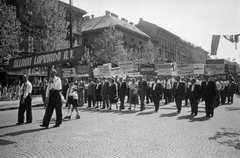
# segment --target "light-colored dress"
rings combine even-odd
[[[130,101],[129,99],[130,104],[138,104],[139,103],[138,98],[138,88],[139,90],[138,85],[137,83],[132,83],[129,85],[130,91]]]

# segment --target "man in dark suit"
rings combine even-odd
[[[88,84],[87,94],[88,100],[88,108],[92,107],[91,106],[91,101],[93,103],[93,107],[95,107],[95,83],[91,81],[93,80],[90,78],[88,80],[89,83]]]
[[[185,93],[185,83],[179,80],[182,78],[179,76],[177,76],[176,79],[176,81],[173,86],[173,95],[175,99],[175,101],[177,108],[177,113],[179,114],[181,111],[182,105],[182,101],[184,97]]]
[[[233,101],[233,95],[236,89],[236,84],[235,86],[234,79],[232,78],[230,78],[228,85],[227,92],[228,100],[228,104],[231,103],[232,105]]]
[[[200,100],[201,95],[200,86],[199,84],[196,84],[196,79],[192,79],[191,81],[191,85],[189,87],[189,97],[191,108],[191,115],[197,116],[198,112],[198,104]]]
[[[105,77],[103,77],[102,82],[102,86],[101,93],[102,97],[103,105],[101,109],[105,109],[105,104],[107,104],[107,108],[109,108],[109,100],[108,96],[109,82]]]
[[[156,82],[158,81],[158,80],[157,76],[155,79],[154,77],[154,82],[151,87],[151,94],[154,104],[155,108],[155,112],[158,112],[160,99],[162,97],[163,89],[161,83]]]
[[[125,109],[124,104],[125,96],[127,92],[127,89],[126,82],[122,81],[122,78],[119,78],[118,87],[118,96],[120,99],[120,106],[119,110]]]
[[[139,86],[139,93],[141,104],[140,111],[141,111],[145,110],[145,106],[144,102],[145,98],[148,88],[147,82],[141,78],[143,77],[141,76],[140,76],[138,84]]]
[[[64,78],[63,81],[64,81],[62,85],[62,93],[64,97],[65,101],[66,99],[67,91],[69,87],[68,79],[66,78]],[[68,105],[66,102],[66,107],[68,107]]]
[[[213,117],[214,113],[214,109],[213,105],[214,103],[214,99],[216,95],[216,83],[215,85],[214,81],[209,80],[209,76],[208,75],[204,77],[207,79],[201,83],[201,92],[202,100],[206,101],[205,102],[206,116],[207,117]]]

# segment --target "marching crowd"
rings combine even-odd
[[[240,79],[239,77],[235,80],[231,75],[228,80],[213,78],[211,76],[205,75],[203,79],[199,78],[181,78],[180,76],[172,77],[154,77],[149,80],[145,80],[140,76],[136,78],[128,78],[124,80],[116,77],[108,78],[103,77],[94,79],[88,78],[87,83],[80,78],[78,79],[71,79],[69,83],[67,78],[63,78],[63,83],[60,77],[56,77],[56,70],[52,69],[50,74],[51,78],[47,83],[44,92],[44,99],[46,107],[43,122],[40,126],[43,127],[48,128],[54,108],[56,112],[56,123],[53,127],[58,127],[62,124],[62,119],[71,119],[72,112],[76,110],[76,119],[80,119],[80,114],[77,107],[81,107],[87,102],[87,108],[95,108],[111,110],[113,109],[124,110],[126,103],[125,98],[127,98],[128,110],[136,110],[138,104],[141,112],[145,110],[145,104],[153,103],[155,108],[155,112],[158,112],[161,99],[164,100],[165,104],[175,102],[177,109],[177,114],[181,113],[182,101],[185,101],[185,106],[190,102],[191,111],[191,115],[196,116],[198,113],[198,106],[199,102],[204,101],[205,103],[206,117],[214,117],[214,108],[220,105],[229,104],[233,104],[233,96],[235,92],[239,93],[240,88]],[[24,120],[24,111],[27,111],[27,123],[31,123],[32,119],[31,113],[29,109],[31,109],[31,96],[32,86],[25,76],[24,82],[20,89],[22,93],[20,103],[18,120],[18,124],[23,124]],[[64,102],[67,108],[67,115],[63,118],[62,107]],[[28,90],[24,90],[25,85]]]

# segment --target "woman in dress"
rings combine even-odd
[[[108,90],[109,98],[110,106],[108,110],[111,110],[112,104],[115,103],[116,105],[116,109],[118,109],[118,105],[117,104],[118,100],[117,93],[117,86],[114,79],[111,78],[110,80],[110,84]]]
[[[134,104],[134,111],[136,107],[136,103],[137,105],[139,101],[138,100],[138,88],[139,90],[138,85],[136,82],[136,79],[134,78],[133,77],[132,81],[129,86],[130,91],[129,92],[129,101],[130,105],[129,110],[131,110],[131,105]]]
[[[97,103],[95,107],[95,108],[99,108],[100,107],[101,109],[101,104],[102,100],[101,91],[102,84],[101,84],[99,79],[97,77],[96,81],[95,94],[95,102]]]

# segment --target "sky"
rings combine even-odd
[[[169,31],[183,39],[197,46],[201,46],[202,48],[210,53],[211,49],[211,45],[212,35],[221,35],[218,49],[217,56],[211,56],[211,58],[225,59],[228,58],[235,60],[240,64],[240,41],[237,45],[237,49],[235,49],[235,44],[225,39],[222,35],[229,35],[240,34],[240,0],[72,0],[72,4],[77,7],[86,11],[89,16],[93,15],[96,17],[105,15],[105,11],[107,10],[118,15],[120,19],[124,18],[128,20],[128,22],[138,23],[141,17],[145,21],[147,21],[157,25]],[[68,3],[69,3],[69,0],[60,0]]]

